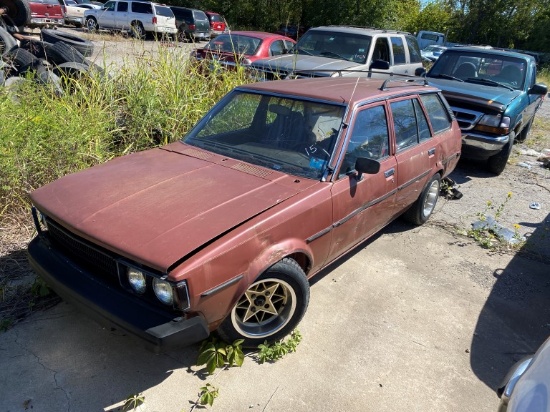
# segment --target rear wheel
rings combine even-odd
[[[439,174],[435,174],[429,181],[416,201],[405,213],[403,217],[410,222],[417,225],[422,225],[429,219],[435,208],[439,196],[441,176]]]
[[[131,23],[131,32],[133,37],[137,39],[144,39],[146,33],[143,26],[141,22],[137,21]]]
[[[309,301],[309,284],[303,270],[293,259],[285,258],[271,267],[253,282],[236,304],[229,315],[219,327],[218,332],[223,339],[229,342],[239,339],[244,339],[243,347],[256,347],[265,341],[273,342],[281,339],[290,333],[299,323],[306,311]]]

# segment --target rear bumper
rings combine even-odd
[[[209,330],[206,321],[199,316],[188,319],[181,317],[176,318],[149,305],[138,298],[102,282],[48,245],[47,241],[42,236],[38,236],[28,245],[28,252],[29,260],[33,268],[57,294],[100,323],[122,329],[131,334],[142,339],[150,349],[156,352],[162,352],[193,344],[205,339],[209,336]]]

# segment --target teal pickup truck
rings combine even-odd
[[[476,47],[455,47],[445,50],[426,75],[429,84],[442,90],[443,94],[449,103],[460,126],[462,134],[462,157],[487,161],[488,170],[498,175],[503,172],[515,141],[523,141],[528,135],[536,113],[548,92],[546,84],[536,83],[536,60],[530,55],[505,50]]]

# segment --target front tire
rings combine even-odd
[[[511,153],[514,142],[515,135],[512,132],[510,135],[509,142],[504,146],[500,152],[493,156],[488,159],[487,164],[487,169],[496,175],[500,175],[504,170]]]
[[[232,342],[238,339],[244,339],[243,347],[254,348],[265,341],[274,342],[283,338],[291,332],[299,323],[306,311],[309,301],[309,284],[303,270],[293,259],[285,258],[275,264],[262,274],[249,287],[220,326],[218,332],[221,338],[228,342]]]
[[[435,208],[439,196],[441,183],[441,176],[437,173],[432,177],[424,188],[420,196],[410,208],[404,213],[404,218],[410,222],[417,225],[422,225],[429,219]]]
[[[85,22],[86,27],[89,32],[96,32],[99,30],[99,26],[97,21],[96,19],[92,17],[88,17]]]

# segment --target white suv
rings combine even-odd
[[[343,76],[384,78],[393,75],[418,76],[425,72],[422,63],[422,59],[416,38],[410,34],[405,32],[348,26],[324,26],[310,29],[303,35],[290,53],[256,61],[250,66],[255,69],[260,80],[271,80],[277,78],[316,77]]]
[[[170,7],[147,1],[117,0],[112,0],[105,3],[102,9],[94,10],[88,10],[84,13],[85,25],[89,31],[95,31],[100,29],[104,29],[128,32],[138,38],[144,38],[147,33],[175,35],[177,34],[176,22],[175,17]]]

